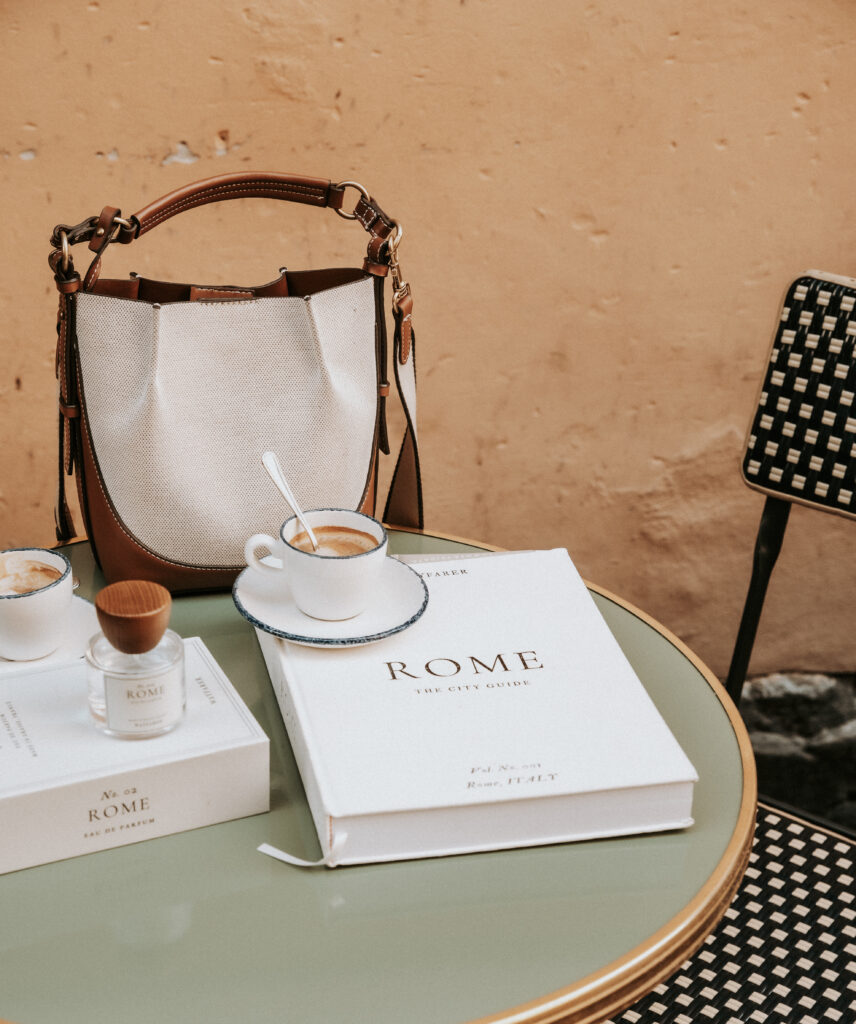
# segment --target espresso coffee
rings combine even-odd
[[[7,555],[6,561],[0,558],[0,596],[22,595],[39,590],[60,579],[62,572],[55,567],[36,560],[28,559],[17,559],[13,562]]]
[[[311,540],[305,530],[299,533],[289,542],[292,547],[324,557],[342,557],[366,553],[379,546],[379,541],[369,533],[345,526],[329,525],[312,528],[319,545],[317,552],[313,547]]]

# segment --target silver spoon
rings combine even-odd
[[[299,522],[307,534],[316,552],[319,546],[317,539],[306,519],[301,508],[296,500],[285,476],[279,459],[274,451],[266,451],[262,457],[262,463],[274,483],[278,488],[294,512]]]

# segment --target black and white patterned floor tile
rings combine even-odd
[[[655,990],[608,1024],[856,1024],[856,845],[779,811],[761,806],[749,865],[737,895],[718,926],[695,955]]]

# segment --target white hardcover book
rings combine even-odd
[[[187,713],[175,731],[151,739],[128,741],[104,735],[95,729],[88,710],[86,664],[82,659],[39,666],[35,664],[0,676],[0,873],[101,850],[267,811],[269,807],[269,740],[200,638],[185,640]]]
[[[320,650],[288,643],[262,631],[256,631],[300,771],[326,863],[330,866],[454,854],[682,828],[690,825],[695,771],[655,707],[611,633],[564,549],[423,562],[415,566],[429,587],[429,606],[420,621],[404,632],[365,647]]]

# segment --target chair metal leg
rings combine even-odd
[[[746,676],[769,579],[780,551],[791,507],[790,502],[774,497],[767,497],[761,519],[755,545],[752,574],[726,682],[726,688],[733,701],[738,705]]]

